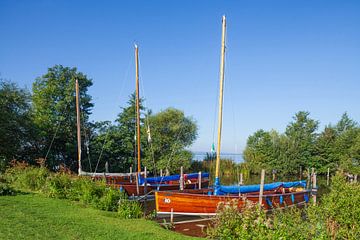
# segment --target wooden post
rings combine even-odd
[[[109,168],[108,161],[106,161],[105,166],[105,172],[108,173],[109,173]]]
[[[263,193],[264,189],[264,185],[265,171],[266,170],[262,169],[261,174],[260,190],[259,197],[259,204],[261,207],[262,203]]]
[[[130,183],[132,183],[132,166],[130,166]]]
[[[184,190],[184,181],[183,170],[183,166],[181,166],[180,173],[180,178],[179,183],[180,181],[179,185],[180,183],[180,189],[181,191]]]
[[[329,186],[330,170],[328,167],[327,172],[327,186]]]
[[[198,185],[199,187],[197,188],[201,189],[202,188],[201,183],[202,185],[202,178],[201,173],[202,175],[201,170],[198,174]]]
[[[313,177],[312,192],[313,200],[313,204],[316,205],[317,189],[316,173],[314,171]]]
[[[307,189],[310,189],[310,184],[311,180],[310,175],[310,170],[308,167],[307,172]]]
[[[273,170],[272,175],[272,179],[274,182],[276,178],[276,174],[274,170]]]
[[[302,166],[300,166],[300,169],[299,180],[303,179],[302,178]]]
[[[145,180],[144,185],[144,195],[148,194],[147,193],[147,169],[145,165],[144,170],[144,176]],[[146,198],[145,201],[146,203]]]
[[[139,178],[138,180],[139,176],[140,175],[136,174],[136,180],[135,178],[136,182],[136,187],[138,197],[139,195]]]
[[[166,168],[165,173],[166,176],[169,176],[170,174],[169,170]]]
[[[315,171],[313,167],[311,170],[311,182],[312,180],[311,184],[311,188],[313,186],[313,182],[314,178],[313,178]]]
[[[160,169],[160,177],[164,176],[163,175],[163,171],[164,170]]]
[[[173,221],[173,208],[171,208],[170,221],[170,222],[172,226],[174,222]]]
[[[243,185],[243,173],[240,173],[240,180],[239,185]]]
[[[82,171],[81,156],[81,132],[80,123],[81,125],[80,118],[80,111],[79,88],[78,79],[75,80],[76,99],[76,104],[77,122],[77,136],[78,154],[78,175],[81,175]]]

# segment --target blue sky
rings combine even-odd
[[[312,117],[321,122],[321,128],[328,123],[336,123],[346,110],[353,119],[360,121],[360,1],[336,1],[326,0],[304,1],[257,0],[241,1],[62,1],[56,0],[30,1],[0,0],[0,75],[30,89],[35,78],[45,73],[48,67],[58,64],[77,68],[93,79],[94,86],[89,89],[95,104],[92,120],[113,120],[134,90],[134,41],[140,46],[140,67],[141,95],[146,98],[146,105],[155,112],[171,107],[179,108],[198,122],[199,136],[191,149],[197,151],[209,151],[212,142],[215,123],[215,111],[218,95],[221,25],[221,17],[224,13],[227,18],[227,44],[223,139],[222,150],[228,152],[242,152],[248,136],[258,129],[283,131],[295,112],[302,110],[310,111]]]

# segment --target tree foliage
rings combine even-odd
[[[145,152],[144,164],[151,170],[167,169],[172,173],[179,173],[181,165],[185,169],[189,169],[192,157],[192,153],[185,149],[193,143],[197,136],[197,126],[194,120],[185,116],[184,112],[173,108],[169,108],[154,115],[150,115],[148,118],[148,124],[151,136],[151,141],[148,145]],[[147,131],[148,127],[143,130]]]
[[[33,146],[32,137],[31,114],[30,94],[27,90],[19,88],[16,84],[9,82],[0,79],[0,156],[0,171],[13,159],[17,159],[28,160],[26,153],[30,151]]]
[[[63,67],[62,65],[56,65],[48,70],[48,72],[41,77],[37,78],[33,84],[33,121],[39,131],[40,154],[42,158],[47,154],[47,162],[48,166],[55,168],[62,164],[74,170],[77,168],[76,129],[76,115],[75,92],[75,79],[79,81],[80,101],[80,109],[83,129],[88,128],[88,121],[93,105],[91,101],[91,96],[87,93],[88,89],[92,84],[92,80],[88,78],[85,74],[78,72],[76,68]],[[86,131],[82,131],[83,135],[81,139],[85,139],[85,135]]]
[[[310,118],[308,112],[301,111],[295,114],[294,121],[289,123],[284,134],[280,134],[274,130],[269,131],[259,130],[248,138],[247,145],[244,151],[244,158],[253,172],[258,172],[262,169],[267,169],[268,171],[277,170],[278,174],[284,175],[295,174],[299,173],[300,169],[305,170],[305,169],[314,167],[318,173],[326,173],[328,168],[334,173],[339,167],[344,170],[355,174],[359,173],[360,163],[360,129],[357,123],[344,113],[338,123],[334,126],[330,125],[326,126],[322,132],[317,133],[319,122]]]

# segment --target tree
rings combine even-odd
[[[11,159],[24,160],[25,154],[24,154],[31,146],[31,138],[32,134],[31,125],[31,112],[30,95],[28,91],[20,88],[14,83],[8,82],[0,79],[0,156],[0,170],[6,166]]]
[[[286,129],[285,134],[288,138],[289,142],[288,151],[287,149],[288,158],[291,162],[289,164],[289,172],[296,173],[301,166],[304,170],[306,166],[307,167],[311,167],[315,166],[315,160],[314,155],[315,153],[314,148],[314,144],[317,136],[316,131],[318,127],[319,122],[310,118],[309,117],[310,112],[300,111],[293,117],[294,121],[289,124]]]
[[[82,73],[78,72],[76,68],[63,67],[62,65],[57,65],[48,69],[47,73],[41,77],[37,78],[33,84],[33,93],[34,123],[39,130],[40,141],[40,155],[44,158],[47,154],[47,165],[54,169],[63,164],[76,172],[77,166],[76,115],[75,92],[75,79],[79,81],[80,99],[80,104],[82,123],[82,129],[88,129],[89,125],[88,121],[93,105],[91,101],[91,96],[87,93],[88,89],[92,84],[92,80]],[[86,131],[82,131],[82,139],[84,139]]]
[[[185,148],[188,147],[193,143],[197,136],[197,126],[194,120],[189,117],[186,117],[182,111],[173,108],[169,108],[154,115],[148,116],[147,128],[142,129],[145,133],[150,127],[151,141],[146,149],[144,161],[144,165],[150,170],[168,169],[172,173],[177,173],[180,171],[180,167],[183,166],[185,170],[189,169],[192,157],[192,153]]]
[[[96,123],[96,126],[94,130],[95,135],[93,137],[90,144],[91,154],[94,158],[92,160],[92,166],[96,166],[99,160],[98,172],[103,172],[105,162],[108,162],[110,172],[128,172],[130,167],[133,166],[133,170],[136,171],[135,151],[136,143],[135,139],[136,131],[136,109],[135,92],[130,97],[127,107],[122,108],[122,111],[119,113],[114,125],[109,122],[103,123]],[[141,153],[143,157],[144,152],[143,150],[146,144],[146,131],[141,131]],[[143,104],[144,99],[140,99],[139,104],[141,112],[145,111]],[[143,128],[144,118],[140,113],[140,119],[141,129]]]

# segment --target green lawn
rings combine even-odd
[[[142,219],[130,220],[120,219],[116,217],[116,213],[106,212],[82,207],[75,203],[65,200],[53,199],[47,198],[34,194],[26,194],[28,195],[6,196],[0,197],[0,239],[113,239],[191,239],[191,238],[163,229],[156,223],[152,221]]]

